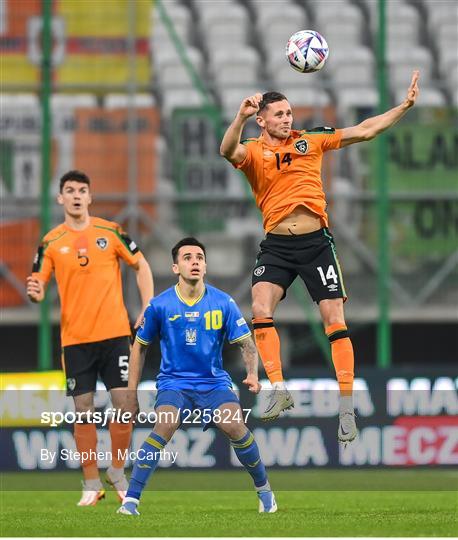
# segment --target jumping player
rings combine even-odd
[[[393,125],[414,105],[419,92],[417,84],[419,73],[415,70],[404,102],[383,114],[368,119],[355,126],[342,129],[323,127],[302,131],[292,130],[293,114],[286,97],[278,92],[259,93],[244,99],[234,120],[228,128],[221,143],[220,153],[236,167],[244,172],[251,186],[257,205],[263,214],[263,225],[267,237],[262,241],[252,277],[252,305],[255,340],[266,372],[273,386],[269,402],[263,416],[265,420],[275,419],[284,410],[293,406],[293,400],[284,383],[280,354],[280,343],[273,319],[276,307],[297,275],[301,277],[314,301],[318,304],[325,331],[331,344],[332,357],[340,389],[340,417],[338,437],[341,442],[351,442],[357,435],[353,409],[352,392],[354,373],[354,355],[345,320],[343,304],[347,297],[332,235],[329,230],[325,196],[321,178],[321,163],[324,152],[372,139]],[[261,137],[240,141],[245,122],[254,114],[261,131]]]

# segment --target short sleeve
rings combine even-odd
[[[322,145],[322,149],[325,153],[325,151],[332,150],[340,148],[341,144],[342,134],[342,129],[332,129],[332,132],[326,133],[325,131],[323,134]]]
[[[142,254],[136,244],[119,225],[116,225],[115,233],[116,235],[116,251],[117,255],[123,259],[126,263],[132,266],[136,264],[141,258]]]
[[[54,263],[49,248],[47,241],[43,241],[39,246],[35,255],[32,268],[32,273],[34,277],[45,283],[48,283],[54,270]]]
[[[225,322],[227,338],[230,343],[234,343],[251,335],[251,332],[246,322],[237,305],[233,299],[229,298],[227,304]]]
[[[157,310],[157,308],[150,303],[145,311],[144,315],[143,320],[137,332],[136,337],[136,341],[145,346],[150,344],[159,332],[160,326],[160,316]]]
[[[248,139],[241,142],[246,147],[247,153],[243,161],[232,166],[243,171],[247,176],[250,180],[254,177],[255,173],[256,166],[255,151],[256,144],[253,142],[257,139]]]

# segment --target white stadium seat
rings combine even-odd
[[[308,87],[300,88],[295,87],[291,88],[280,86],[279,90],[286,95],[287,98],[292,107],[304,106],[319,107],[327,106],[332,102],[327,91],[321,88],[312,88]]]
[[[322,18],[333,17],[337,13],[344,11],[348,8],[351,10],[353,6],[352,5],[349,0],[327,0],[323,2],[322,0],[307,0],[307,6],[312,8],[314,15],[316,19]]]
[[[338,85],[337,91],[343,87],[369,86],[373,83],[375,79],[373,70],[368,67],[367,65],[361,64],[342,63],[341,65],[335,67],[332,72],[332,81]]]
[[[332,72],[337,67],[343,64],[354,65],[363,65],[367,67],[367,69],[374,69],[376,60],[372,49],[362,45],[356,47],[346,45],[348,46],[341,46],[335,49],[330,50],[329,56],[326,62],[326,70]]]
[[[198,107],[204,105],[204,99],[198,91],[193,88],[189,88],[185,89],[171,89],[164,93],[161,110],[165,117],[169,117],[172,113],[174,109],[181,107]]]
[[[163,2],[163,5],[168,16],[174,28],[180,39],[187,43],[190,37],[191,15],[188,9],[184,5],[178,4],[170,4],[167,2]],[[158,7],[156,6],[154,10],[152,30],[152,44],[157,48],[161,47],[165,41],[170,40],[168,29],[161,19]]]
[[[277,85],[284,86],[292,88],[297,87],[316,87],[319,83],[319,76],[311,76],[295,71],[284,58],[280,58],[279,61],[271,66],[269,71],[272,79],[276,82]]]
[[[169,55],[157,58],[155,62],[155,75],[159,85],[163,90],[167,88],[185,86],[192,86],[192,79],[181,59],[175,51],[169,51]],[[201,54],[199,50],[192,47],[187,47],[185,52],[189,61],[194,67],[199,75],[202,76],[204,62]]]
[[[412,46],[417,46],[419,43],[419,34],[417,26],[413,26],[408,23],[402,22],[390,22],[387,26],[387,49],[403,49]]]
[[[427,22],[430,33],[433,34],[437,32],[440,33],[443,25],[453,23],[458,27],[458,6],[455,0],[432,0],[423,2],[428,13]]]
[[[432,74],[432,68],[433,64],[431,51],[423,47],[417,47],[404,50],[402,52],[391,50],[388,51],[388,55],[389,69],[388,74],[391,88],[395,89],[399,87],[403,87],[407,88],[412,76],[412,71],[419,69],[421,80],[424,84],[431,80]]]
[[[16,107],[23,108],[21,107],[39,108],[39,97],[35,94],[22,93],[12,94],[5,93],[1,92],[0,95],[0,108],[7,107]]]
[[[124,94],[112,93],[105,96],[104,102],[105,108],[109,109],[122,108],[129,107],[132,103],[134,107],[140,108],[147,107],[151,107],[155,106],[155,101],[153,96],[149,94],[139,93],[134,94],[131,96],[128,94]]]
[[[337,50],[343,46],[359,46],[362,42],[362,29],[361,25],[357,24],[356,25],[352,22],[340,22],[336,20],[324,22],[317,26],[317,31],[321,33],[329,45],[330,51]]]
[[[213,50],[222,49],[226,49],[236,43],[237,45],[246,44],[248,38],[245,24],[244,26],[235,21],[227,22],[221,19],[217,24],[209,26],[207,30],[203,33],[206,50],[211,54]]]
[[[292,4],[277,6],[277,3],[264,2],[262,9],[258,11],[256,24],[258,31],[262,34],[266,32],[269,34],[271,30],[275,32],[276,28],[280,26],[289,28],[290,35],[298,30],[307,28],[306,22],[306,15],[304,10],[296,4]]]
[[[339,88],[336,94],[338,103],[338,107],[341,113],[342,114],[346,114],[349,110],[361,108],[373,108],[377,107],[379,100],[378,93],[374,85],[366,87]]]
[[[80,107],[97,107],[97,97],[93,94],[82,93],[80,94],[53,94],[51,97],[51,107],[53,111],[57,110],[70,109],[74,109]]]
[[[248,46],[244,47],[238,47],[231,49],[224,48],[213,52],[211,60],[211,67],[216,83],[219,85],[233,86],[247,84],[255,84],[258,79],[259,59],[257,51],[251,47]]]
[[[317,29],[322,25],[332,22],[334,23],[339,22],[344,25],[349,25],[355,28],[360,28],[363,22],[363,14],[361,10],[358,6],[340,1],[328,0],[325,2],[316,3],[315,14]]]

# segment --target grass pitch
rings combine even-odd
[[[457,474],[451,471],[295,471],[270,471],[271,482],[275,489],[279,511],[275,514],[257,514],[257,494],[247,488],[246,474],[241,471],[217,472],[158,471],[151,483],[155,491],[145,491],[140,508],[141,517],[119,516],[115,512],[119,505],[114,492],[107,490],[107,497],[95,507],[79,508],[75,506],[80,496],[80,491],[10,491],[24,479],[28,479],[29,489],[39,485],[34,483],[40,473],[7,474],[2,476],[1,536],[206,536],[451,536],[458,535],[457,506]],[[47,473],[47,486],[78,485],[79,476],[73,473]],[[298,490],[303,485],[313,485],[317,491]],[[421,490],[429,485],[437,491]],[[360,489],[348,492],[349,486]],[[338,482],[341,489],[328,490],[335,487]],[[425,482],[419,485],[422,475]]]

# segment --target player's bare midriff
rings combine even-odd
[[[286,235],[298,235],[305,234],[319,230],[322,226],[320,216],[308,209],[307,207],[301,205],[296,207],[296,208],[272,230],[268,231],[273,234]]]

